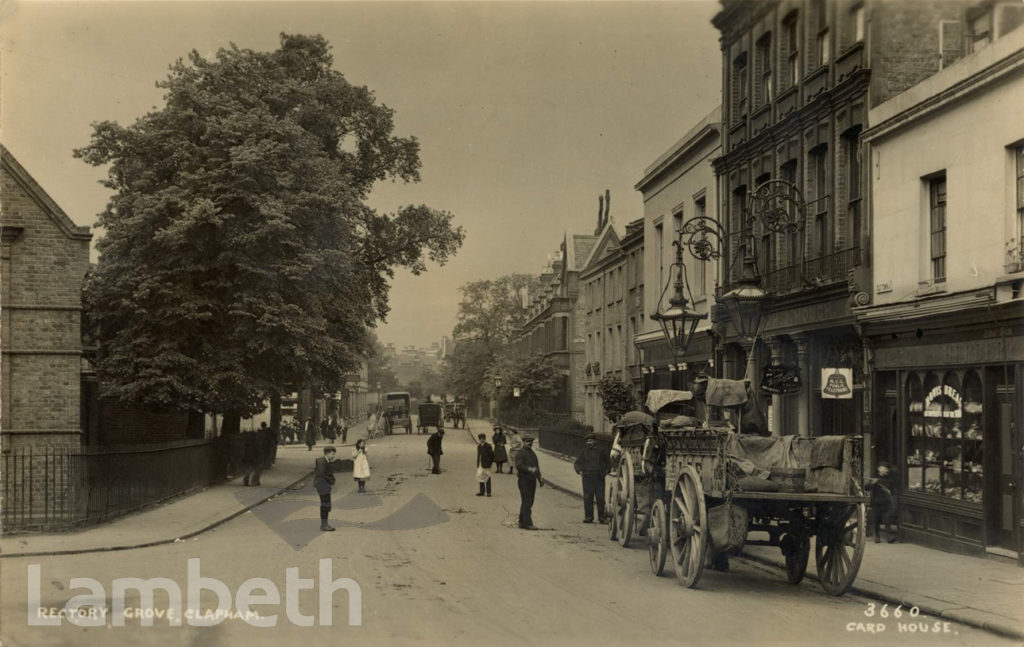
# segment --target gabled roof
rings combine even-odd
[[[610,220],[601,232],[596,241],[589,254],[580,268],[586,269],[604,258],[609,254],[619,249],[620,239]]]
[[[89,227],[79,227],[71,219],[23,167],[4,145],[0,145],[0,164],[41,208],[59,227],[69,238],[81,240],[91,240],[92,236]]]
[[[572,234],[571,244],[567,245],[569,256],[566,260],[566,269],[578,271],[585,267],[585,262],[596,244],[598,240],[598,236],[592,235]]]

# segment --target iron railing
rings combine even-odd
[[[206,485],[230,475],[240,469],[243,437],[187,441],[140,447],[106,448],[99,452],[64,447],[34,447],[14,448],[2,454],[2,499],[0,503],[0,521],[4,533],[19,530],[56,530],[102,522]]]

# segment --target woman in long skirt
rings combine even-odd
[[[506,446],[506,439],[503,431],[500,426],[495,426],[492,436],[492,442],[494,446],[494,459],[498,473],[503,473],[503,466],[508,460],[508,456]]]

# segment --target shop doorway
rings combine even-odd
[[[988,377],[997,387],[990,390],[986,405],[994,414],[988,416],[985,433],[985,472],[995,477],[988,478],[984,501],[984,511],[986,534],[986,546],[1002,553],[1008,553],[1019,557],[1019,538],[1016,533],[1020,523],[1016,501],[1014,449],[1017,445],[1013,421],[1014,375],[1010,372],[1005,372],[999,368],[991,368]]]

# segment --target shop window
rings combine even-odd
[[[983,406],[981,381],[976,372],[970,369],[964,374],[962,383],[960,372],[951,371],[942,376],[934,372],[929,373],[922,382],[916,373],[909,374],[906,382],[907,406],[907,490],[975,503],[981,503],[983,490]]]

